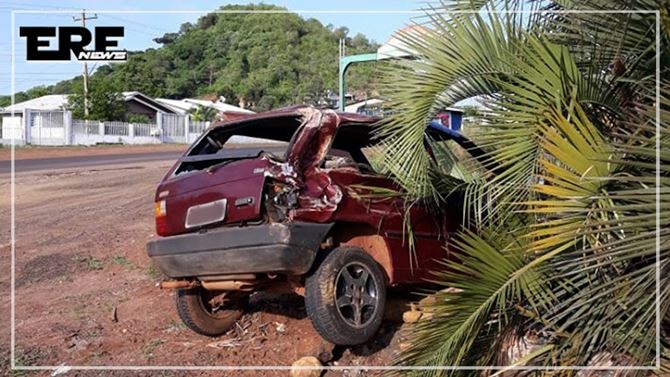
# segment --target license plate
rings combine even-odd
[[[185,226],[187,228],[193,228],[219,222],[225,219],[227,201],[226,198],[202,204],[190,207],[187,211]]]

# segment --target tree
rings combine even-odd
[[[183,35],[184,34],[191,30],[195,26],[189,22],[185,22],[187,23],[184,23],[180,26],[179,33]]]
[[[243,101],[256,111],[300,103],[311,98],[321,98],[327,90],[337,91],[338,55],[338,38],[348,33],[347,27],[327,28],[315,19],[304,19],[293,13],[213,13],[202,17],[196,22],[182,24],[178,30],[158,36],[153,40],[162,46],[159,48],[130,52],[128,61],[123,64],[112,64],[100,67],[92,76],[108,79],[122,91],[139,91],[149,96],[173,98],[196,97],[212,93],[225,96],[232,103]],[[351,90],[362,90],[368,93],[375,92],[375,65],[362,65],[353,66],[348,73],[348,85]],[[374,52],[379,46],[362,35],[357,35],[353,38],[346,38],[348,54]],[[224,11],[286,10],[272,5],[257,4],[253,5],[227,5],[219,8]],[[49,93],[69,93],[73,85],[73,80],[67,80],[46,88]],[[0,103],[6,103],[9,99],[0,99]]]
[[[151,119],[148,115],[144,114],[127,114],[126,119],[127,122],[132,123],[151,123]]]
[[[669,365],[670,247],[670,199],[670,121],[670,18],[659,1],[624,1],[499,2],[493,0],[475,1],[453,1],[426,10],[424,26],[399,37],[417,55],[415,59],[394,62],[382,85],[394,113],[378,130],[387,141],[384,163],[407,191],[407,207],[421,200],[438,210],[463,197],[465,227],[449,241],[452,258],[445,262],[448,271],[435,276],[447,289],[436,291],[425,308],[433,318],[410,327],[410,345],[396,361],[401,365],[513,365],[558,366],[655,365],[655,338],[662,335],[661,349],[665,371]],[[480,114],[482,132],[473,133],[474,140],[487,151],[482,163],[472,160],[460,162],[446,143],[425,139],[423,129],[439,110],[471,97],[483,98],[488,109]],[[661,50],[656,50],[655,13],[588,13],[602,9],[662,11]],[[551,10],[580,10],[574,13],[539,13],[520,16],[516,11],[540,8]],[[660,59],[660,103],[655,103],[656,53]],[[655,300],[657,287],[663,332],[657,334]],[[416,371],[418,375],[451,375],[450,371]],[[433,146],[437,159],[432,159],[423,149],[425,141]],[[658,134],[655,125],[656,106],[660,106],[660,122]],[[482,371],[465,370],[460,374],[478,376]],[[508,13],[488,13],[505,7]],[[457,179],[452,173],[455,166],[461,174]],[[634,370],[629,374],[648,374]]]
[[[73,117],[79,119],[104,120],[112,121],[115,120],[124,120],[126,115],[126,104],[117,86],[108,80],[95,77],[90,81],[89,94],[89,115],[85,118],[84,111],[84,98],[83,85],[75,85],[73,93],[69,94],[67,107],[72,113]]]
[[[179,34],[178,33],[174,33],[170,32],[172,33],[166,33],[161,37],[154,38],[153,40],[155,43],[165,45],[170,44],[175,42],[179,36]]]
[[[343,26],[335,29],[333,32],[335,36],[338,40],[341,39],[346,39],[349,32],[349,28]]]
[[[15,95],[15,103],[19,103],[28,100],[32,98],[40,97],[46,95],[50,93],[50,89],[43,85],[41,86],[37,86],[30,89],[24,92],[20,92]],[[11,96],[0,96],[0,107],[5,107],[11,105]]]
[[[208,106],[202,106],[198,105],[197,107],[190,110],[189,113],[191,114],[192,120],[197,121],[212,121],[217,118],[218,112],[215,108]]]

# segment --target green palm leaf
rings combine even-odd
[[[436,207],[452,198],[444,193],[463,190],[466,227],[454,241],[459,261],[446,261],[447,272],[436,274],[436,281],[452,289],[435,292],[434,319],[411,326],[411,347],[398,358],[399,365],[489,365],[497,363],[547,365],[594,365],[604,361],[622,365],[652,365],[656,352],[656,292],[658,287],[663,328],[670,326],[667,313],[670,302],[670,206],[670,82],[662,81],[660,103],[655,103],[655,56],[659,53],[663,68],[670,63],[668,12],[661,11],[663,30],[661,51],[656,49],[655,14],[541,13],[530,17],[483,13],[479,10],[520,10],[537,7],[562,10],[658,9],[656,2],[533,2],[455,1],[426,9],[425,29],[401,37],[408,48],[418,53],[418,59],[395,63],[387,77],[387,93],[396,113],[381,126],[379,134],[389,140],[386,164],[409,193],[408,202],[429,198]],[[442,148],[435,163],[423,152],[423,130],[438,110],[474,95],[487,103],[475,140],[487,150],[487,157],[501,168],[491,177],[490,166],[458,161],[452,148]],[[509,338],[526,339],[529,331],[540,331],[542,340],[538,348],[509,360],[499,357],[510,349]],[[661,351],[667,364],[668,341],[664,338]],[[657,131],[654,117],[660,109],[661,125]],[[441,375],[441,371],[426,371],[418,374]],[[449,13],[472,8],[476,13]],[[662,77],[670,71],[662,68]]]

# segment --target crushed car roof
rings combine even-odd
[[[214,122],[210,127],[210,129],[225,127],[262,120],[275,118],[294,117],[299,117],[303,115],[305,110],[310,109],[316,109],[315,107],[306,105],[296,105],[277,109],[259,113],[251,114],[242,118],[226,121]],[[336,111],[336,113],[340,119],[340,124],[351,124],[370,125],[377,122],[382,118],[355,113],[349,113]],[[316,110],[329,111],[334,111],[329,109],[318,109]]]

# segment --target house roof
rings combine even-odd
[[[406,57],[416,54],[401,40],[404,38],[428,33],[430,31],[425,27],[418,24],[407,26],[397,31],[383,44],[378,48],[377,53],[378,55],[390,58]]]
[[[252,114],[255,112],[219,101],[213,102],[208,100],[188,98],[177,100],[173,99],[157,98],[156,101],[170,107],[177,112],[181,114],[185,114],[194,109],[200,106],[213,108],[220,112],[231,112]]]
[[[153,98],[146,95],[140,92],[134,91],[128,92],[121,92],[126,102],[134,100],[144,105],[157,111],[157,112],[176,113],[173,108],[162,103]]]
[[[366,100],[353,103],[350,104],[346,106],[345,107],[344,111],[347,112],[355,113],[357,112],[359,108],[370,105],[374,105],[382,103],[384,101],[378,98],[371,98]]]
[[[487,103],[487,99],[482,96],[477,96],[473,97],[467,98],[456,103],[453,106],[457,108],[469,107],[473,107],[478,109],[487,110],[491,110],[484,104]]]
[[[6,107],[1,111],[4,113],[17,112],[21,112],[25,109],[48,111],[64,110],[67,104],[69,95],[65,94],[61,94],[57,95],[48,95],[35,98]],[[136,101],[154,110],[162,112],[175,113],[174,109],[161,103],[150,97],[140,92],[134,91],[130,91],[126,92],[122,92],[121,94],[126,102],[132,101]]]
[[[2,110],[6,113],[11,112],[21,112],[25,109],[42,110],[63,110],[67,102],[68,95],[47,95],[45,96],[39,97],[12,105],[8,106]]]

